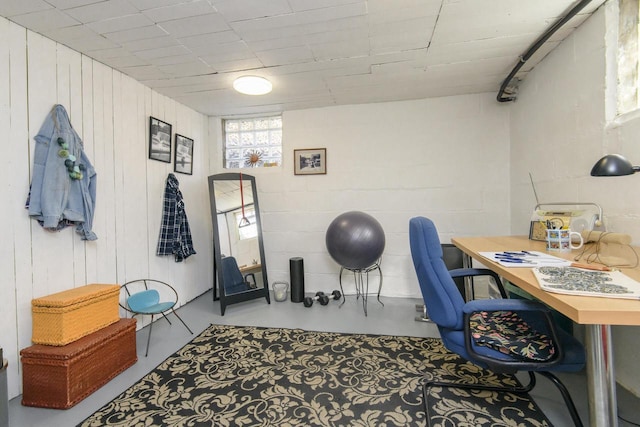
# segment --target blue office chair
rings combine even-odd
[[[192,334],[194,334],[173,308],[178,303],[178,296],[177,292],[171,285],[157,280],[149,279],[141,279],[128,282],[121,286],[121,290],[124,290],[125,301],[119,305],[125,310],[132,313],[132,317],[139,315],[151,315],[151,322],[149,325],[149,331],[146,348],[145,357],[148,355],[149,345],[153,326],[154,316],[161,314],[167,321],[171,324],[165,313],[171,311],[187,329]],[[162,291],[163,296],[168,295],[168,300],[164,301],[160,301]]]
[[[221,263],[225,292],[226,295],[247,291],[256,288],[257,285],[254,273],[249,273],[243,276],[239,268],[235,257],[229,256],[222,258]]]
[[[422,216],[410,219],[410,245],[412,257],[424,301],[431,320],[437,324],[444,346],[472,363],[495,372],[512,374],[518,371],[528,371],[530,384],[520,387],[503,387],[499,388],[474,384],[447,383],[428,381],[423,384],[425,411],[429,388],[434,386],[528,393],[535,385],[534,371],[547,377],[560,391],[576,426],[583,426],[567,388],[549,371],[562,371],[573,372],[581,370],[585,364],[585,349],[574,337],[555,327],[549,309],[541,303],[527,300],[503,299],[475,300],[465,303],[454,282],[454,278],[494,273],[484,269],[460,269],[448,271],[442,258],[443,254],[436,228],[432,221]]]

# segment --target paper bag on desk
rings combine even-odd
[[[634,249],[630,246],[631,242],[631,236],[623,233],[619,233],[596,231],[589,231],[585,230],[581,232],[584,242],[584,249],[581,255],[581,260],[589,262],[597,262],[609,266],[617,266],[621,267],[628,266],[635,266],[638,261],[638,257]]]

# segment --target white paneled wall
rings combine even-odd
[[[340,266],[333,261],[326,250],[325,238],[327,227],[342,212],[357,210],[369,213],[380,222],[385,232],[386,246],[382,261],[384,280],[382,295],[420,297],[409,249],[408,226],[410,218],[417,215],[429,216],[436,222],[444,242],[456,235],[509,234],[509,107],[496,103],[493,94],[480,94],[413,101],[333,107],[286,112],[283,116],[283,167],[249,171],[257,176],[269,281],[289,280],[289,258],[301,256],[304,260],[306,291],[329,291],[339,288],[338,277]],[[327,175],[295,176],[293,170],[293,149],[327,148]],[[345,273],[346,293],[355,293],[352,276]],[[371,273],[371,291],[377,290],[377,275]],[[211,119],[212,133],[219,132],[218,119]]]
[[[0,170],[3,185],[0,218],[4,227],[0,249],[0,345],[9,361],[9,397],[20,394],[19,350],[31,345],[31,299],[90,283],[121,283],[138,278],[150,277],[169,282],[178,289],[182,304],[205,292],[212,285],[211,221],[206,178],[209,174],[208,126],[206,117],[154,92],[119,72],[0,17],[0,128],[4,130],[5,144],[4,166]],[[70,228],[54,233],[45,231],[34,221],[30,220],[24,207],[30,182],[35,135],[54,104],[63,104],[70,116],[72,124],[84,142],[86,151],[97,172],[97,200],[93,228],[98,236],[98,241],[85,242]],[[182,263],[176,263],[172,257],[157,257],[155,253],[161,218],[162,200],[167,174],[173,171],[173,164],[148,160],[148,143],[149,115],[173,124],[173,131],[194,139],[194,175],[176,174],[182,191],[197,253]]]

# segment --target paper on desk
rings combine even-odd
[[[541,288],[546,291],[550,292],[574,295],[630,299],[640,299],[640,283],[627,276],[619,271],[600,271],[586,270],[573,267],[537,267],[532,270]]]
[[[571,261],[556,257],[543,252],[533,251],[505,251],[501,252],[478,252],[482,256],[506,267],[528,267],[528,268],[544,266],[569,266]]]

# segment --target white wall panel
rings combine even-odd
[[[199,155],[195,160],[193,176],[180,175],[189,219],[199,221],[191,227],[201,235],[196,238],[210,240],[211,232],[206,185],[209,158],[207,121],[204,116],[152,91],[134,80],[68,48],[0,18],[0,123],[12,148],[0,173],[0,179],[7,184],[1,189],[4,202],[0,207],[0,217],[7,231],[3,236],[6,240],[0,248],[0,298],[4,303],[0,315],[0,345],[9,361],[8,379],[10,399],[21,392],[19,350],[31,346],[31,299],[90,283],[121,283],[138,278],[152,277],[172,283],[180,293],[180,305],[210,289],[212,281],[212,252],[208,244],[197,248],[198,253],[183,263],[175,263],[173,257],[157,257],[154,252],[158,237],[165,178],[174,165],[148,160],[148,136],[149,114],[175,125],[180,123],[184,134],[194,139]],[[84,142],[85,150],[97,172],[98,190],[93,228],[99,240],[86,243],[71,227],[55,233],[46,231],[28,216],[24,206],[28,191],[33,160],[34,137],[54,105],[60,103],[67,109],[73,126]]]

